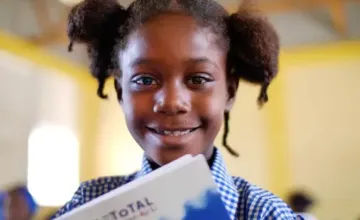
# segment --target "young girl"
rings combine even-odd
[[[86,43],[91,61],[91,73],[99,81],[98,95],[102,98],[107,98],[103,91],[106,79],[114,77],[118,100],[125,116],[128,129],[136,141],[145,152],[141,171],[126,176],[98,178],[81,184],[74,196],[55,216],[59,216],[112,190],[151,172],[159,167],[187,154],[203,154],[207,159],[225,206],[231,219],[296,219],[295,215],[284,202],[272,194],[251,184],[239,177],[232,177],[227,172],[220,152],[214,146],[214,140],[225,120],[223,144],[233,156],[238,154],[227,145],[229,113],[233,105],[240,78],[262,86],[258,101],[260,106],[267,101],[267,88],[277,72],[279,47],[278,35],[265,19],[254,12],[240,8],[237,13],[229,15],[224,8],[213,0],[136,0],[126,9],[117,4],[117,0],[86,0],[73,8],[69,17],[68,35],[71,40],[68,50],[72,50],[73,43]]]

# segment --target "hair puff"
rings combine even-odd
[[[236,76],[249,82],[261,85],[261,91],[258,100],[259,105],[261,106],[268,101],[267,89],[272,79],[277,75],[278,69],[279,48],[280,48],[279,38],[275,30],[265,17],[255,11],[245,9],[241,9],[236,13],[232,14],[229,18],[228,25],[230,40],[230,60],[232,68],[232,73]]]
[[[117,40],[121,38],[120,33],[120,26],[123,25],[128,17],[128,11],[118,4],[116,0],[86,0],[73,7],[69,14],[67,31],[70,42],[68,50],[71,51],[74,43],[81,43],[86,44],[89,58],[90,58],[90,69],[91,73],[98,81],[98,87],[97,94],[102,98],[107,98],[107,95],[103,94],[104,85],[108,77],[111,76],[113,70],[117,69],[117,64],[113,59],[115,51],[115,47]]]

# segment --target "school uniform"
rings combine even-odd
[[[231,176],[227,172],[224,161],[219,150],[215,148],[210,164],[211,172],[216,183],[223,202],[232,220],[269,220],[290,220],[303,219],[292,212],[292,210],[279,198],[267,191],[249,183],[243,178]],[[94,199],[112,190],[132,181],[153,171],[154,167],[150,161],[144,156],[143,158],[141,170],[130,175],[126,176],[102,177],[82,183],[71,200],[60,209],[54,217],[57,217]]]

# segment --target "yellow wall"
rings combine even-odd
[[[109,89],[109,101],[102,102],[100,106],[99,126],[98,129],[96,153],[97,157],[96,166],[96,173],[101,176],[108,175],[123,175],[128,174],[140,168],[141,165],[142,151],[138,146],[131,136],[126,127],[125,120],[118,102],[116,96],[114,89]]]
[[[357,219],[360,214],[360,171],[360,86],[360,42],[350,43],[340,43],[326,47],[314,49],[302,54],[295,56],[296,60],[292,65],[288,65],[283,69],[286,76],[286,87],[285,91],[286,99],[286,106],[290,153],[289,166],[291,170],[293,184],[297,187],[302,187],[312,192],[318,201],[314,210],[319,219],[337,219],[346,220]]]

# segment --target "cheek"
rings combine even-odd
[[[139,114],[137,111],[138,109],[136,107],[138,103],[136,99],[132,98],[132,95],[127,92],[126,89],[123,89],[122,104],[121,104],[125,117],[126,121],[132,121],[136,119]]]
[[[220,129],[221,125],[222,125],[223,115],[225,111],[227,97],[227,93],[225,87],[226,86],[222,87],[218,88],[220,89],[215,90],[205,97],[204,96],[201,100],[194,103],[195,107],[206,123],[209,126],[216,130]]]
[[[129,127],[136,127],[144,124],[145,119],[146,119],[149,112],[149,108],[151,108],[152,103],[150,103],[150,101],[148,97],[144,97],[144,95],[132,93],[127,90],[127,89],[123,87],[123,100],[121,105],[125,116],[125,119]]]

